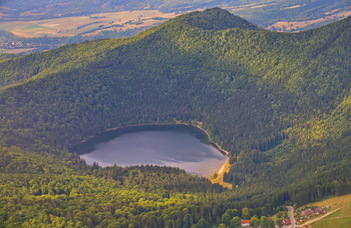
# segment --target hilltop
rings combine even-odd
[[[219,8],[213,8],[211,9],[207,9],[203,12],[197,11],[182,15],[175,18],[174,21],[180,22],[199,28],[206,30],[222,30],[234,28],[238,28],[246,30],[260,30],[258,26],[249,22],[242,18],[234,15],[226,11]]]
[[[271,30],[296,32],[318,27],[351,16],[351,3],[346,1],[330,0],[309,1],[305,0],[278,0],[274,1],[266,0],[249,0],[231,1],[215,0],[169,1],[159,0],[149,1],[143,0],[123,1],[105,0],[97,1],[83,0],[79,1],[59,0],[49,2],[41,0],[28,1],[20,0],[2,1],[0,16],[2,20],[0,29],[14,34],[19,37],[11,39],[8,43],[3,41],[0,33],[0,52],[7,54],[21,54],[38,52],[59,47],[66,44],[74,43],[105,38],[115,38],[130,37],[140,32],[160,24],[178,15],[212,7],[221,7],[262,27]]]
[[[69,45],[46,52],[33,54],[0,62],[0,144],[8,165],[2,167],[2,172],[14,171],[16,157],[44,153],[50,155],[44,159],[62,162],[65,168],[43,166],[34,172],[30,162],[23,163],[24,170],[40,174],[57,169],[61,175],[84,173],[89,169],[78,161],[77,156],[66,152],[75,144],[97,133],[110,128],[147,123],[173,123],[177,121],[188,123],[202,122],[202,128],[209,132],[212,139],[230,153],[231,170],[223,179],[232,184],[233,190],[216,196],[214,215],[222,214],[226,209],[249,206],[253,208],[267,207],[272,211],[285,203],[307,203],[331,194],[343,194],[351,191],[350,176],[350,119],[351,99],[350,92],[351,38],[350,18],[320,28],[294,34],[273,32],[262,29],[221,9],[217,8],[180,16],[130,38],[95,41]],[[114,171],[88,171],[100,177],[115,177]],[[124,177],[127,171],[116,171],[122,173],[118,183],[128,184],[133,172]],[[197,180],[213,192],[225,191],[217,186],[211,186],[204,180]],[[151,177],[139,183],[146,189],[144,183],[157,177]],[[216,218],[208,215],[208,220],[215,224]],[[184,174],[177,171],[177,175],[186,178]]]

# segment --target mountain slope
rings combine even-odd
[[[129,39],[117,40],[104,40],[66,46],[55,50],[0,62],[1,81],[0,98],[0,145],[7,147],[14,146],[28,148],[41,145],[67,150],[74,144],[108,128],[135,124],[164,122],[173,123],[177,121],[188,122],[200,121],[213,139],[229,151],[233,167],[224,179],[232,184],[241,198],[257,200],[262,205],[268,197],[273,205],[280,205],[287,201],[303,203],[334,193],[342,185],[346,192],[350,190],[350,128],[348,116],[351,80],[349,76],[351,72],[350,18],[310,31],[292,34],[255,30],[247,23],[239,20],[235,17],[227,17],[228,13],[219,9],[214,9],[179,17]],[[224,15],[227,21],[221,24],[212,17],[219,14]]]

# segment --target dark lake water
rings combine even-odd
[[[81,156],[88,164],[92,164],[95,160],[101,167],[110,166],[115,164],[119,166],[145,165],[149,164],[165,166],[177,167],[185,170],[190,173],[207,177],[219,170],[228,157],[222,154],[217,148],[212,145],[205,143],[193,134],[185,131],[171,131],[163,130],[154,131],[150,130],[144,131],[131,132],[119,134],[114,138],[104,142],[98,142],[92,145],[91,152],[81,155]]]

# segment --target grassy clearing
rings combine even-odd
[[[326,205],[330,206],[332,210],[343,207],[351,205],[351,194],[346,194],[348,195],[329,197],[327,199],[313,203],[305,205],[306,206],[315,206],[319,207],[326,206]]]

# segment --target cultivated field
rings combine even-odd
[[[109,13],[104,13],[94,14],[87,16],[82,16],[58,18],[45,20],[29,21],[18,21],[4,22],[0,24],[0,30],[5,30],[21,37],[29,38],[46,36],[49,37],[68,37],[78,35],[88,36],[89,35],[95,35],[103,31],[108,31],[108,30],[120,32],[126,30],[152,26],[174,17],[177,16],[173,13],[165,13],[155,10],[142,10],[140,11],[129,11]]]
[[[28,52],[34,49],[35,48],[20,48],[18,49],[0,49],[0,53],[9,54],[17,54],[25,52]]]
[[[272,25],[268,26],[267,29],[281,31],[302,30],[307,27],[317,24],[318,24],[332,20],[338,20],[347,17],[351,15],[351,11],[338,12],[338,14],[335,10],[334,12],[329,12],[325,13],[325,16],[321,18],[313,20],[299,21],[290,21],[292,22],[286,21],[281,21],[277,22]]]

